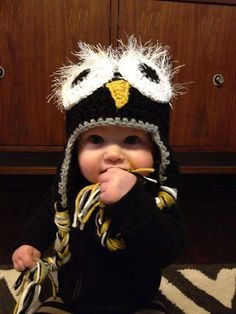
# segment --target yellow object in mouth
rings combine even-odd
[[[116,107],[119,109],[126,105],[128,103],[129,97],[129,93],[130,85],[127,81],[123,80],[116,80],[111,82],[110,82],[105,85],[109,90],[113,99],[114,99]]]
[[[137,169],[130,169],[129,172],[133,173],[137,173],[148,172],[153,173],[155,171],[154,168],[139,168]]]

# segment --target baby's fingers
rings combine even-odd
[[[21,260],[23,259],[19,259],[15,260],[13,258],[13,265],[15,270],[19,272],[21,272],[25,270],[26,268],[24,265],[23,261]]]

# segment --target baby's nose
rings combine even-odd
[[[123,162],[125,159],[125,155],[121,148],[116,145],[112,145],[108,147],[107,148],[105,151],[103,156],[105,161],[116,162]]]

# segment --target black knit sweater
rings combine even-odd
[[[115,314],[131,313],[147,304],[154,296],[160,284],[161,274],[160,269],[171,263],[178,256],[183,244],[183,231],[181,219],[177,206],[160,210],[156,205],[155,198],[150,195],[141,184],[137,183],[119,202],[108,207],[112,221],[112,228],[119,231],[126,244],[126,249],[110,252],[100,244],[100,241],[96,234],[96,229],[93,217],[90,218],[83,231],[72,229],[70,236],[71,261],[59,270],[59,294],[73,313],[89,314],[106,313]],[[25,244],[31,245],[42,252],[54,241],[57,229],[54,223],[53,205],[50,196],[46,194],[38,211],[23,229],[15,247]]]

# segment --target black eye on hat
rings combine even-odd
[[[158,75],[155,70],[146,64],[145,63],[141,63],[139,66],[140,71],[149,79],[152,81],[157,82],[155,83],[160,83],[160,79]]]
[[[91,70],[87,69],[83,71],[73,80],[73,81],[71,85],[72,89],[75,85],[79,84],[77,83],[83,81],[83,79],[87,77],[87,75],[91,72],[89,71]]]

